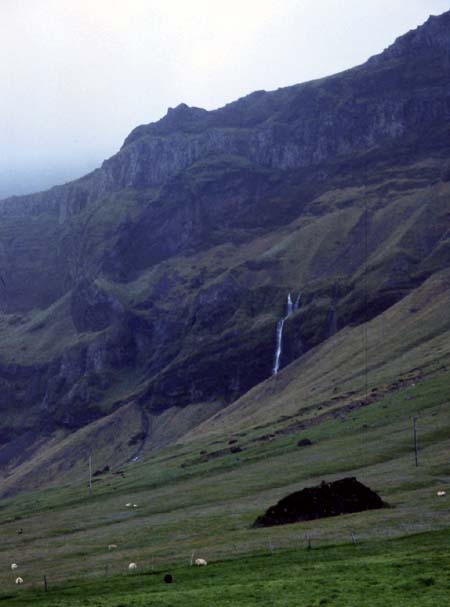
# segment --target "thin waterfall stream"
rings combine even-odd
[[[289,293],[287,299],[286,314],[283,318],[278,321],[276,329],[276,347],[275,354],[274,363],[272,371],[272,375],[276,375],[278,373],[280,366],[280,360],[282,352],[283,329],[285,321],[290,317],[294,310],[294,306],[292,300],[291,293]]]

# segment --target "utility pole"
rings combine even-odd
[[[417,436],[417,432],[416,425],[417,417],[413,416],[413,438],[414,442],[415,460],[415,466],[418,467],[418,451]]]
[[[89,494],[91,497],[92,493],[92,458],[90,454],[89,456]]]

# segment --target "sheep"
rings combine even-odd
[[[137,508],[139,506],[137,504],[133,504],[133,508]]]
[[[441,497],[446,495],[446,492],[442,490],[438,491],[437,491],[436,495],[440,497]]]
[[[125,505],[126,507],[130,507],[133,505],[130,503],[126,503]]]
[[[18,567],[19,566],[15,563],[12,563],[11,566],[11,570],[16,570]]]
[[[194,564],[197,566],[205,566],[207,565],[207,561],[201,558],[197,558],[196,560],[195,558]]]
[[[109,550],[117,549],[118,546],[115,544],[109,544],[108,547]]]
[[[133,570],[137,569],[137,564],[133,562],[129,564],[128,567],[129,570]]]
[[[24,581],[23,578],[19,577],[17,577],[15,581],[15,583],[19,585],[22,584],[23,584]]]

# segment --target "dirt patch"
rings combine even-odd
[[[363,511],[382,508],[386,505],[379,495],[361,483],[354,476],[329,483],[323,482],[318,486],[307,488],[289,495],[267,510],[265,514],[257,518],[253,524],[254,528],[286,524]]]

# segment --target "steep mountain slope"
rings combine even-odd
[[[282,374],[258,385],[237,401],[193,430],[190,437],[204,437],[232,433],[248,428],[270,428],[272,438],[297,432],[330,418],[343,416],[382,399],[388,395],[416,384],[428,377],[447,373],[450,360],[450,318],[447,312],[450,301],[450,269],[435,274],[406,297],[366,324],[355,327],[347,327],[291,364]]]
[[[305,432],[309,435],[316,428],[333,420],[344,421],[366,407],[378,403],[392,395],[400,399],[405,390],[437,376],[447,376],[450,368],[450,319],[447,311],[450,305],[450,270],[445,270],[428,279],[422,286],[365,325],[345,328],[289,365],[282,373],[263,382],[224,409],[217,403],[168,408],[163,412],[147,411],[148,427],[152,442],[141,450],[138,439],[141,427],[141,411],[135,403],[129,404],[64,438],[61,434],[39,444],[31,462],[26,449],[14,462],[14,474],[2,481],[3,492],[11,493],[23,486],[37,488],[54,478],[72,482],[86,472],[86,454],[93,451],[98,469],[106,463],[113,468],[122,464],[130,453],[132,458],[146,456],[146,449],[164,445],[177,439],[193,457],[195,464],[203,461],[197,454],[206,447],[221,458],[229,454],[228,439],[247,450]],[[449,403],[443,401],[442,424],[447,424]],[[202,423],[206,411],[211,416]]]
[[[450,122],[450,11],[400,38],[388,49],[362,66],[328,78],[271,92],[259,91],[213,112],[180,105],[156,123],[139,127],[129,135],[120,151],[89,176],[46,192],[0,202],[0,410],[0,465],[6,475],[23,465],[23,479],[41,478],[28,469],[30,457],[50,444],[57,450],[78,429],[92,442],[99,428],[111,428],[104,460],[119,463],[160,447],[186,433],[229,405],[229,421],[254,395],[237,399],[272,375],[277,321],[283,316],[287,294],[301,295],[298,307],[285,323],[280,367],[298,359],[280,378],[295,390],[304,369],[321,349],[334,346],[328,360],[331,369],[345,349],[341,341],[357,334],[357,326],[379,316],[450,265],[450,167],[448,163]],[[48,479],[76,461],[48,467],[48,453],[42,455]],[[391,359],[384,348],[380,366]],[[245,423],[260,423],[256,412]],[[282,414],[291,414],[290,405],[282,405]],[[433,337],[427,332],[420,338],[425,342]]]

